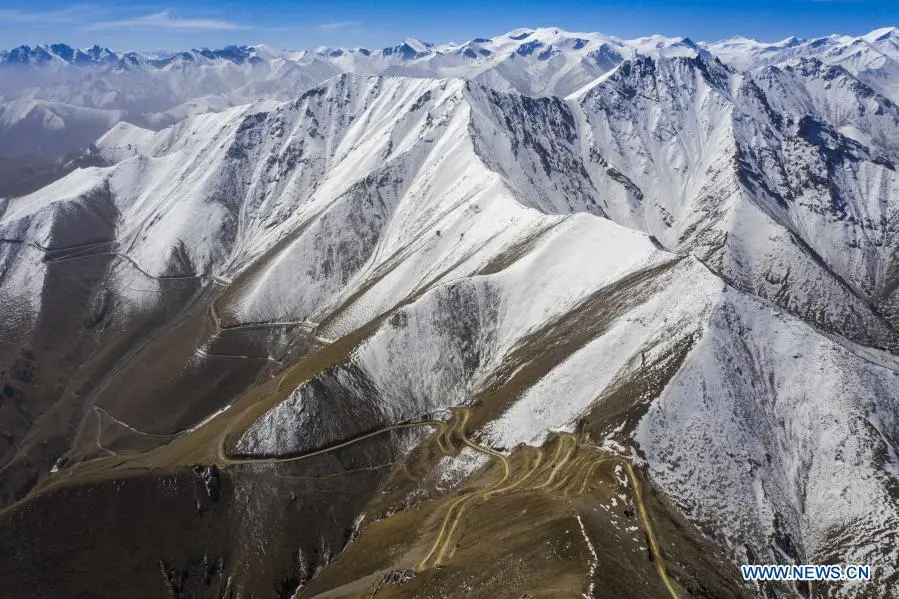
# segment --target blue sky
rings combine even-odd
[[[204,0],[170,3],[94,0],[81,3],[77,0],[0,0],[0,47],[60,41],[79,46],[96,43],[116,49],[171,50],[203,46],[218,47],[231,43],[265,43],[286,49],[313,48],[321,45],[378,47],[395,44],[407,36],[434,42],[460,41],[503,33],[517,27],[556,26],[575,31],[598,31],[627,38],[656,33],[672,36],[686,35],[697,40],[713,40],[738,34],[765,40],[781,39],[792,34],[808,37],[835,32],[858,35],[879,27],[899,24],[899,2],[893,0],[748,0],[730,1],[694,0],[521,0],[517,1],[477,0],[385,0],[332,0],[301,2],[286,0],[246,0],[242,2]]]

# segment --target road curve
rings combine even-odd
[[[455,413],[459,416],[456,426],[450,426],[442,430],[438,440],[442,446],[445,436],[447,443],[452,432],[457,432],[464,444],[479,452],[495,457],[502,462],[504,473],[501,478],[486,489],[465,494],[450,505],[437,536],[429,551],[416,567],[417,571],[424,571],[435,554],[434,565],[440,565],[452,552],[451,541],[467,506],[480,495],[482,500],[520,487],[522,483],[543,471],[548,470],[548,476],[542,483],[525,486],[522,490],[544,490],[548,492],[558,489],[568,496],[568,486],[574,483],[580,472],[584,473],[584,481],[579,487],[578,494],[584,491],[595,468],[604,463],[620,464],[624,469],[629,480],[640,523],[645,534],[656,571],[670,599],[681,599],[674,583],[668,575],[658,538],[653,527],[643,495],[642,488],[632,463],[621,456],[605,457],[588,463],[579,458],[572,464],[577,472],[556,480],[561,469],[569,463],[578,443],[575,435],[565,435],[560,438],[553,456],[543,464],[544,450],[537,448],[534,465],[509,485],[501,486],[511,477],[509,459],[500,452],[472,441],[466,434],[465,428],[470,416],[470,409],[462,408]]]
[[[424,420],[399,424],[377,429],[335,444],[294,456],[277,458],[261,458],[247,457],[233,458],[228,456],[224,448],[226,433],[221,435],[217,450],[217,458],[220,466],[225,467],[233,465],[250,464],[278,464],[294,462],[310,458],[332,452],[393,430],[397,430],[428,427],[439,429],[445,426],[444,422],[433,420]]]

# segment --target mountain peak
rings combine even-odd
[[[886,41],[891,39],[894,40],[899,40],[899,30],[895,27],[885,27],[883,28],[877,29],[863,36],[863,39],[872,43]]]
[[[383,56],[398,56],[403,60],[412,60],[426,56],[432,53],[432,45],[413,38],[407,38],[400,44],[395,46],[383,48],[381,52]]]
[[[772,45],[788,48],[797,46],[802,44],[806,42],[807,40],[803,38],[795,36],[790,36]]]

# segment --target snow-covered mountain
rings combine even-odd
[[[410,38],[395,46],[378,49],[352,48],[322,48],[306,51],[284,51],[266,46],[231,46],[216,50],[203,49],[174,53],[119,52],[97,46],[79,49],[63,44],[24,46],[0,52],[0,106],[19,101],[20,107],[6,112],[22,115],[45,109],[47,101],[69,116],[35,134],[47,142],[24,149],[42,156],[65,156],[75,143],[83,150],[95,139],[94,115],[65,105],[109,111],[105,118],[116,123],[121,120],[159,129],[185,117],[263,99],[287,100],[339,73],[398,75],[429,78],[461,78],[478,81],[494,89],[536,96],[568,96],[585,88],[626,59],[641,55],[652,57],[714,55],[741,71],[811,57],[833,66],[841,66],[882,94],[897,101],[899,37],[895,29],[880,29],[862,37],[836,36],[807,40],[792,38],[771,44],[740,38],[712,43],[696,43],[687,38],[648,37],[628,40],[596,33],[573,33],[554,28],[520,29],[492,38],[477,38],[461,44],[429,44]],[[38,125],[6,119],[0,130],[0,150],[7,156],[16,145],[16,134],[7,128],[34,129]]]
[[[691,41],[654,37],[628,41],[599,34],[575,34],[549,28],[532,30],[520,29],[493,39],[479,38],[463,44],[435,45],[409,39],[395,46],[378,49],[321,48],[311,51],[282,51],[266,46],[233,46],[218,50],[203,49],[170,54],[146,54],[118,52],[96,46],[78,50],[64,44],[24,46],[0,53],[0,107],[13,101],[21,103],[15,114],[42,110],[45,102],[75,106],[58,126],[44,128],[21,119],[0,124],[0,156],[16,152],[16,129],[34,130],[36,139],[46,138],[46,142],[28,150],[43,156],[61,156],[71,151],[74,139],[82,150],[97,138],[92,115],[81,113],[80,108],[104,110],[113,122],[121,120],[158,129],[188,116],[264,99],[285,101],[340,73],[399,75],[428,78],[458,77],[480,81],[496,89],[540,96],[567,95],[588,84],[635,53],[666,54],[696,53],[697,49]]]
[[[381,51],[332,49],[290,53],[254,46],[153,57],[56,46],[18,49],[3,55],[0,78],[38,82],[4,95],[1,147],[13,157],[38,152],[49,139],[26,133],[90,128],[90,147],[55,180],[30,193],[0,200],[0,367],[6,400],[0,403],[2,502],[12,504],[31,492],[15,522],[48,513],[57,494],[81,484],[102,504],[121,491],[95,482],[143,475],[178,497],[176,474],[195,464],[229,465],[225,445],[249,459],[296,454],[469,405],[472,436],[507,457],[524,447],[552,447],[554,433],[575,431],[640,463],[655,497],[652,508],[679,596],[809,597],[807,586],[779,585],[720,587],[702,572],[721,568],[710,551],[688,551],[685,538],[722,550],[731,567],[738,563],[866,563],[876,568],[873,582],[813,589],[830,597],[893,597],[899,587],[899,277],[899,107],[889,98],[898,80],[883,62],[850,59],[851,51],[889,56],[894,31],[770,44],[738,39],[712,44],[656,37],[633,40],[539,28],[439,47],[411,40]],[[490,466],[469,446],[456,456],[429,457],[425,439],[397,437],[384,442],[405,469],[348,493],[347,513],[328,511],[286,553],[280,575],[304,580],[347,545],[340,536],[380,494],[411,484],[405,499],[362,530],[356,544],[375,543],[382,526],[432,510]],[[256,477],[279,489],[291,464],[237,467],[227,488],[233,562],[216,570],[231,590],[249,595],[266,548],[281,529],[265,520],[289,502],[243,487]],[[397,560],[359,572],[337,559],[316,576],[363,589],[380,571],[404,572],[427,536],[423,526]],[[648,549],[637,558],[615,559],[601,577],[631,579]],[[410,464],[416,459],[442,477],[435,492]],[[38,568],[16,578],[41,589]],[[378,470],[349,461],[337,473]],[[164,554],[141,559],[167,570]],[[582,517],[599,508],[567,505]],[[623,586],[618,596],[647,596]],[[510,530],[533,521],[511,518]]]
[[[727,63],[741,70],[750,70],[758,67],[783,63],[793,60],[814,58],[829,65],[842,67],[881,93],[899,102],[899,85],[896,80],[899,73],[899,31],[894,26],[876,30],[859,37],[836,35],[811,39],[791,37],[776,43],[766,43],[744,38],[736,38],[702,45]]]

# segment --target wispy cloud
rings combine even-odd
[[[361,25],[360,21],[350,20],[346,20],[348,21],[330,22],[322,23],[315,26],[316,29],[327,31],[332,31],[351,28]]]
[[[94,5],[86,5],[78,5],[63,9],[47,11],[29,11],[0,9],[0,20],[9,22],[30,23],[64,23],[76,21],[88,11],[94,9]]]
[[[171,10],[166,10],[132,18],[97,22],[87,25],[86,29],[94,30],[132,28],[182,30],[226,30],[247,29],[247,27],[224,20],[212,19],[182,18],[173,16]]]

